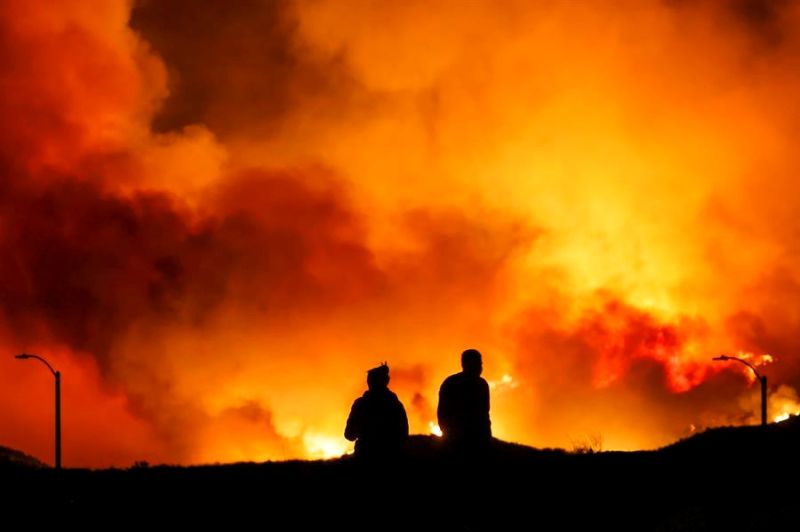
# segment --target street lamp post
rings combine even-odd
[[[745,360],[743,359],[722,354],[722,355],[713,358],[712,360],[719,361],[725,361],[732,360],[737,361],[747,366],[753,371],[760,383],[761,387],[761,425],[764,426],[767,424],[767,377],[760,374],[754,366]]]
[[[61,375],[59,371],[54,370],[52,366],[43,358],[37,355],[24,353],[14,356],[18,359],[35,359],[40,361],[47,366],[55,378],[55,466],[56,470],[61,470],[61,382]]]

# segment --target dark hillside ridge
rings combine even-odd
[[[635,452],[568,453],[562,450],[545,450],[494,440],[490,452],[476,460],[457,459],[443,452],[438,439],[430,436],[412,436],[406,458],[398,463],[365,466],[350,456],[324,461],[295,461],[182,467],[162,466],[101,470],[67,469],[59,477],[53,469],[15,468],[0,477],[7,508],[24,513],[39,507],[58,509],[58,515],[82,523],[100,522],[103,515],[125,516],[131,522],[179,518],[183,524],[221,518],[231,528],[258,526],[267,530],[438,530],[659,530],[800,530],[800,507],[797,484],[800,461],[800,417],[764,427],[715,428],[659,450]]]

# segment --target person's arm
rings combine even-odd
[[[362,432],[362,418],[359,398],[354,402],[347,420],[344,436],[348,441],[356,441]]]
[[[403,440],[407,439],[409,435],[409,428],[407,416],[406,412],[402,403],[398,401],[399,411],[399,416],[400,422],[399,427],[400,435]]]
[[[482,379],[482,389],[481,406],[482,410],[485,414],[485,422],[488,434],[491,438],[491,431],[490,408],[490,389],[486,379]]]
[[[490,409],[490,389],[488,384],[486,380],[482,378],[481,410],[481,411],[485,413],[488,418]]]
[[[439,427],[442,432],[446,432],[450,424],[452,409],[450,404],[451,402],[449,388],[446,380],[440,387],[438,404],[437,409],[437,420]]]

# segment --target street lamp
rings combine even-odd
[[[52,366],[43,358],[37,355],[23,353],[15,356],[18,359],[35,359],[40,361],[47,366],[55,378],[55,466],[56,470],[61,470],[61,406],[60,387],[61,375],[59,371],[54,370]]]
[[[761,385],[761,425],[764,426],[767,424],[767,377],[761,375],[753,365],[741,358],[729,356],[723,354],[717,357],[713,357],[712,360],[719,361],[725,361],[732,360],[737,361],[749,367],[755,374]]]

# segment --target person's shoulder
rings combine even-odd
[[[352,407],[353,409],[357,408],[366,401],[366,397],[364,396],[360,396],[354,400]]]
[[[442,384],[442,387],[444,387],[452,384],[460,380],[461,373],[457,373],[449,376],[445,378]]]
[[[390,390],[387,390],[389,396],[391,400],[395,402],[400,403],[400,401],[396,393]]]

